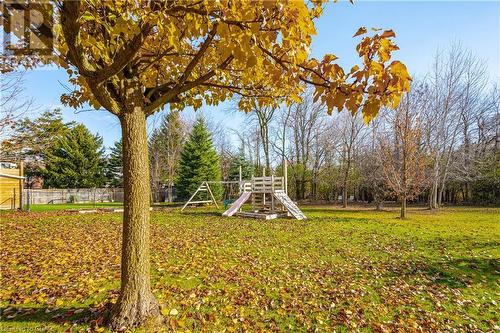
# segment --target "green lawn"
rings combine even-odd
[[[30,212],[48,212],[70,210],[89,210],[96,209],[119,208],[123,208],[123,202],[98,202],[96,203],[74,203],[52,204],[34,204],[30,206]],[[153,207],[167,207],[179,206],[179,203],[165,203],[154,203]],[[27,206],[25,206],[25,210],[29,210]]]
[[[399,221],[397,211],[341,210],[328,207],[311,207],[304,210],[309,219],[304,221],[282,219],[270,221],[221,217],[219,212],[208,209],[193,209],[184,214],[177,212],[153,212],[152,217],[152,265],[153,287],[166,318],[165,331],[225,331],[381,332],[498,331],[500,235],[500,208],[447,208],[435,214],[425,210],[411,210],[409,220]],[[1,216],[0,260],[2,267],[0,294],[3,321],[0,332],[65,332],[72,327],[72,332],[101,331],[108,303],[116,301],[119,284],[120,214],[67,215],[63,213],[33,213],[5,214]]]
[[[64,210],[89,209],[115,208],[122,208],[123,204],[122,202],[106,202],[102,203],[75,203],[53,204],[34,204],[30,206],[30,211],[35,212],[44,212]],[[27,209],[27,207],[24,208]]]

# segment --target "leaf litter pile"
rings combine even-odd
[[[497,312],[499,299],[498,276],[500,265],[498,209],[482,210],[455,209],[433,214],[415,212],[406,222],[395,219],[395,212],[337,211],[329,209],[311,208],[304,210],[309,217],[306,221],[285,220],[264,221],[221,217],[216,213],[200,210],[185,214],[160,212],[152,214],[152,285],[165,317],[165,331],[190,332],[288,331],[319,332],[444,332],[457,331],[482,332],[499,330]],[[22,213],[0,215],[1,239],[0,258],[1,264],[0,297],[2,316],[0,331],[103,332],[106,313],[118,296],[120,271],[121,216],[117,214],[76,215],[61,212],[57,213]]]

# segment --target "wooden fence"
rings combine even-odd
[[[90,203],[123,202],[124,198],[123,188],[89,188],[85,189],[23,189],[23,205],[44,204],[82,203]],[[164,202],[167,197],[167,188],[154,191],[151,197],[153,202]],[[176,199],[175,192],[174,190],[174,199]]]
[[[23,197],[25,198],[24,204],[49,204],[74,203],[114,202],[123,202],[123,188],[89,188],[87,189],[24,189],[24,193]]]

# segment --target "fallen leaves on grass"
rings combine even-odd
[[[490,268],[482,261],[468,265],[472,273],[454,262],[457,255],[467,256],[466,246],[481,247],[492,239],[478,237],[471,243],[466,239],[458,246],[437,232],[415,237],[419,227],[403,222],[385,224],[351,219],[313,218],[305,222],[278,220],[269,222],[224,218],[202,214],[157,213],[152,216],[152,270],[153,290],[159,300],[169,330],[188,331],[329,331],[338,330],[383,332],[404,331],[474,331],[491,330],[496,325],[495,286],[492,276],[475,279],[476,272],[488,274]],[[0,300],[7,320],[44,315],[58,325],[84,324],[87,329],[98,331],[102,329],[104,313],[109,304],[116,301],[119,284],[119,271],[121,220],[118,214],[79,215],[41,214],[33,216],[17,215],[3,219],[1,225],[2,240],[0,255],[2,266]]]

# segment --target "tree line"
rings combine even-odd
[[[500,91],[498,85],[489,81],[484,63],[470,52],[457,45],[437,55],[429,73],[423,77],[413,79],[411,91],[402,96],[399,106],[395,109],[383,108],[377,118],[367,124],[360,113],[343,112],[329,116],[325,107],[317,102],[313,91],[306,92],[300,103],[274,110],[267,108],[257,108],[250,117],[250,126],[244,131],[239,131],[239,138],[249,157],[257,165],[269,168],[269,159],[275,161],[275,170],[279,174],[284,158],[289,162],[289,193],[295,200],[330,201],[341,201],[344,207],[348,205],[349,199],[372,202],[379,207],[384,200],[413,201],[425,203],[433,210],[446,203],[457,204],[461,203],[496,204],[500,203],[500,166],[499,162],[500,124]]]
[[[28,178],[27,186],[31,186],[31,181],[43,179],[43,186],[47,188],[88,188],[105,186],[114,182],[113,171],[117,162],[114,148],[109,156],[105,155],[102,137],[97,134],[93,134],[85,125],[74,122],[64,122],[60,108],[41,113],[38,117],[33,119],[26,117],[16,121],[9,136],[2,141],[2,159],[17,161],[23,161],[25,166],[25,173]]]
[[[317,101],[314,91],[305,91],[300,102],[278,108],[255,104],[242,127],[237,132],[200,116],[193,123],[185,119],[180,111],[169,111],[148,137],[151,187],[154,201],[173,201],[175,188],[179,199],[184,200],[192,194],[202,181],[238,180],[241,165],[244,179],[263,173],[282,175],[284,162],[288,162],[289,192],[292,199],[329,202],[340,201],[345,208],[350,200],[372,202],[378,209],[386,200],[396,200],[404,204],[408,201],[423,203],[434,209],[446,203],[498,204],[500,200],[499,138],[500,134],[500,88],[488,81],[485,65],[470,52],[457,45],[436,56],[430,71],[426,76],[413,80],[411,91],[404,95],[396,109],[382,109],[379,117],[367,124],[360,113],[343,112],[329,116],[325,105]],[[121,187],[123,183],[122,144],[118,140],[106,155],[101,136],[92,134],[83,124],[64,123],[60,109],[42,113],[37,119],[18,119],[9,138],[2,142],[2,155],[26,161],[27,175],[43,177],[45,187]],[[231,136],[238,137],[236,144]]]
[[[29,186],[32,181],[42,179],[44,188],[74,188],[123,187],[123,150],[121,141],[116,141],[106,154],[102,137],[91,132],[85,125],[72,122],[64,122],[61,109],[46,111],[34,119],[24,118],[16,121],[11,134],[2,141],[2,160],[24,161]],[[193,124],[182,118],[179,110],[166,114],[158,128],[154,129],[148,140],[150,163],[150,177],[153,201],[166,201],[170,202],[174,201],[173,188],[177,189],[177,198],[187,199],[203,181],[221,181],[221,168],[220,157],[215,149],[211,132],[203,116],[199,116]],[[231,171],[233,180],[238,180],[240,164],[246,178],[250,178],[249,166],[241,153],[234,158]],[[222,189],[214,185],[213,190],[219,198],[222,194]]]
[[[283,175],[283,162],[288,162],[289,194],[293,199],[320,202],[339,202],[346,208],[351,200],[371,203],[380,209],[385,201],[396,201],[401,203],[404,218],[407,202],[418,203],[435,209],[445,204],[500,204],[500,91],[498,86],[488,80],[486,67],[479,59],[458,44],[436,55],[430,71],[427,75],[413,80],[411,91],[402,96],[397,109],[383,108],[378,117],[367,124],[361,113],[340,112],[329,116],[325,106],[316,101],[314,91],[305,91],[300,102],[279,108],[255,106],[242,126],[236,131],[220,126],[210,126],[221,171],[212,178],[203,177],[192,183],[191,193],[202,180],[238,180],[239,165],[244,166],[244,180],[254,175],[268,174]],[[154,187],[175,180],[179,164],[172,156],[180,158],[188,124],[176,113],[176,121],[169,125],[168,117],[153,135],[155,148],[151,149],[151,171]],[[169,135],[169,126],[177,129],[179,134]],[[237,136],[237,143],[230,139],[231,135]]]

